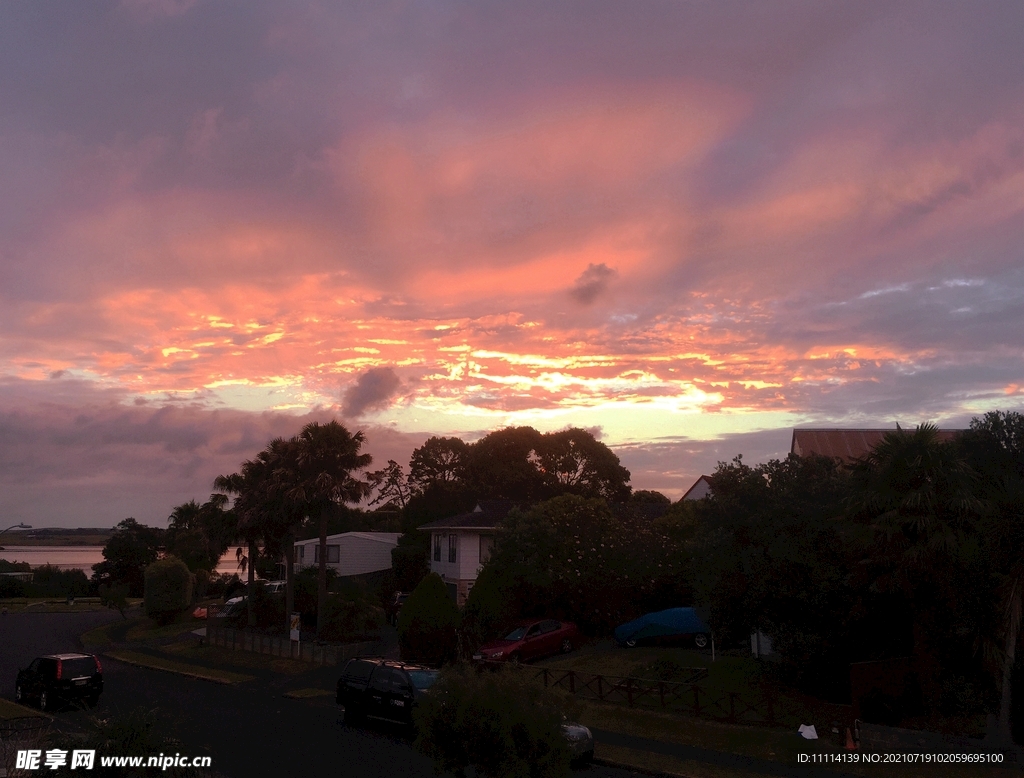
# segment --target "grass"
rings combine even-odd
[[[136,652],[123,650],[107,652],[105,656],[130,664],[178,674],[194,678],[225,684],[233,684],[253,680],[253,676],[219,669],[213,669],[197,665]]]
[[[41,712],[18,704],[0,697],[0,720],[8,720],[32,717],[45,717]]]
[[[667,742],[764,759],[796,767],[799,753],[836,753],[843,750],[837,736],[827,732],[821,733],[818,741],[807,741],[792,731],[723,724],[680,716],[594,702],[585,704],[578,720],[589,727]],[[602,745],[597,743],[595,756],[622,764],[694,778],[732,778],[742,773],[733,768],[721,767],[668,755],[655,754],[624,747]],[[818,766],[838,772],[882,778],[967,778],[980,775],[1008,775],[1005,771],[994,773],[998,768],[946,765],[898,765],[890,767],[880,764],[866,765],[839,764]]]
[[[125,638],[130,642],[138,642],[155,639],[175,637],[206,626],[206,620],[194,619],[188,615],[170,624],[160,625],[148,617],[142,617],[134,620],[133,626],[129,628]]]
[[[17,612],[68,613],[101,611],[107,608],[99,604],[98,598],[77,598],[74,605],[68,604],[65,598],[43,597],[41,598],[7,598],[0,600],[0,608],[12,613]]]
[[[183,658],[212,662],[287,675],[295,675],[308,671],[311,666],[307,663],[292,659],[241,651],[234,651],[230,649],[206,644],[199,646],[195,640],[185,640],[161,647],[163,651],[167,651]]]
[[[330,690],[314,688],[305,688],[301,689],[293,690],[284,693],[283,696],[287,698],[298,699],[303,699],[327,696],[332,696],[336,693]]]

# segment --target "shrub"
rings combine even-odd
[[[418,734],[415,747],[433,760],[438,773],[451,772],[462,778],[467,768],[473,766],[479,774],[520,778],[561,778],[569,774],[570,756],[561,728],[566,701],[551,690],[524,681],[519,673],[507,667],[495,672],[479,673],[465,664],[447,667],[414,713]]]
[[[191,605],[194,579],[187,566],[180,560],[173,556],[168,556],[151,564],[146,568],[144,578],[144,602],[147,615],[160,623],[168,623]]]
[[[383,609],[364,599],[350,599],[337,594],[329,596],[325,616],[325,622],[320,632],[320,639],[338,642],[354,642],[378,638],[385,619]]]
[[[514,583],[491,566],[485,566],[481,571],[466,601],[462,615],[460,634],[460,649],[463,656],[470,654],[486,641],[498,637],[514,617],[512,601]]]
[[[29,596],[50,597],[75,597],[88,595],[90,591],[90,583],[84,572],[80,569],[62,570],[55,566],[47,564],[35,569],[32,584],[29,588]]]
[[[126,612],[128,608],[127,595],[128,597],[128,586],[124,584],[113,586],[109,586],[101,584],[98,589],[98,593],[101,605],[110,609],[116,609],[124,620],[126,617]]]
[[[402,607],[398,625],[400,651],[404,660],[438,664],[454,659],[457,649],[457,630],[459,622],[458,610],[439,575],[431,573],[419,584]]]
[[[25,582],[10,576],[0,576],[0,598],[21,597],[26,596],[26,591],[27,587]]]

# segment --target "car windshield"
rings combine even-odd
[[[407,670],[408,674],[413,684],[416,689],[424,690],[430,688],[438,678],[438,671],[430,670]]]
[[[514,630],[504,637],[505,640],[514,641],[522,640],[526,633],[528,627],[519,627]]]

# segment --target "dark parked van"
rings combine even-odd
[[[359,658],[348,661],[337,684],[336,703],[345,706],[345,723],[358,724],[368,716],[413,725],[412,712],[422,697],[438,678],[438,670],[420,665],[374,658]]]

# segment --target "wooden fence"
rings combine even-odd
[[[356,656],[380,653],[380,641],[375,641],[338,645],[321,645],[311,642],[294,642],[286,638],[257,634],[225,627],[215,627],[207,626],[206,640],[212,645],[238,650],[300,660],[323,666],[337,666]]]

